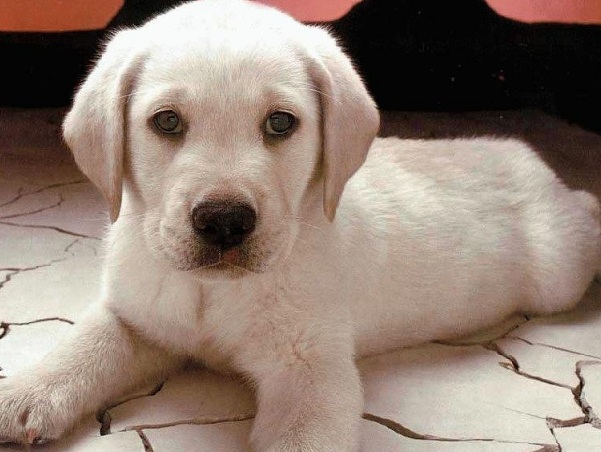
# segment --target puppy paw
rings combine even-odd
[[[42,444],[57,439],[75,423],[76,417],[72,410],[68,410],[68,395],[32,379],[17,377],[13,377],[0,380],[0,443],[28,444]]]

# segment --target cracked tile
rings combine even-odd
[[[1,374],[5,376],[10,376],[18,371],[36,363],[56,346],[60,340],[70,329],[71,325],[65,321],[55,320],[50,320],[24,325],[3,325],[5,328],[5,334],[0,341],[0,365],[2,369]]]
[[[540,446],[482,441],[471,442],[461,441],[452,442],[446,441],[420,440],[404,437],[381,425],[370,421],[363,420],[361,424],[361,439],[360,452],[397,452],[401,451],[422,452],[534,452]]]
[[[9,322],[26,322],[40,318],[61,317],[76,320],[90,304],[96,300],[100,292],[101,259],[97,255],[96,247],[99,245],[94,241],[79,239],[48,231],[39,231],[34,234],[29,233],[21,235],[22,229],[10,230],[10,253],[3,255],[3,263],[9,262],[9,266],[0,269],[10,275],[10,280],[0,285],[0,321]],[[3,245],[4,241],[0,241],[0,256]]]
[[[255,410],[254,400],[250,390],[237,381],[229,377],[219,375],[200,369],[195,369],[174,375],[166,381],[163,387],[156,395],[143,397],[121,404],[109,411],[111,419],[111,431],[115,432],[143,425],[159,425],[176,422],[185,422],[190,421],[210,423],[220,419],[243,417],[254,414]]]
[[[66,257],[64,249],[74,242],[75,238],[70,236],[64,235],[54,231],[41,229],[31,230],[24,228],[4,225],[0,224],[0,257],[1,255],[0,268],[1,271],[9,271],[14,268],[29,268],[50,263]]]
[[[580,361],[579,371],[583,384],[581,396],[585,401],[586,408],[590,416],[594,418],[594,423],[596,427],[601,428],[601,362],[597,361]]]
[[[522,377],[500,366],[498,362],[508,362],[505,358],[480,346],[468,346],[462,347],[431,344],[425,346],[399,351],[395,353],[368,358],[359,363],[364,377],[366,401],[365,412],[392,420],[419,434],[449,439],[491,439],[502,441],[543,444],[555,444],[554,440],[545,420],[547,416],[562,419],[570,419],[583,415],[569,390]]]
[[[157,429],[145,429],[144,433],[152,445],[154,452],[205,450],[213,452],[245,452],[249,450],[248,441],[251,425],[250,421],[234,422],[210,425],[181,425]]]
[[[518,364],[520,373],[570,387],[574,388],[579,384],[579,380],[575,372],[577,362],[583,360],[583,356],[568,352],[543,346],[530,344],[515,338],[496,340],[497,346],[505,352],[513,357]]]
[[[31,194],[26,194],[25,190],[19,189],[17,196],[12,197],[10,200],[0,204],[0,220],[5,220],[21,216],[26,215],[30,212],[45,211],[61,203],[60,193],[52,190],[31,190]]]
[[[39,189],[31,194],[24,196],[17,201],[7,206],[0,207],[0,222],[7,222],[30,226],[45,226],[52,227],[78,234],[91,237],[101,237],[107,222],[106,207],[97,189],[90,183],[83,179],[81,176],[78,180],[52,185],[46,188]]]

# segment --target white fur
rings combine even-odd
[[[114,221],[108,234],[103,298],[65,343],[32,371],[0,382],[0,437],[19,442],[57,438],[85,413],[96,410],[143,380],[159,377],[191,357],[219,370],[241,373],[256,385],[258,409],[251,440],[256,451],[351,451],[357,447],[357,425],[362,411],[362,392],[354,357],[432,340],[455,337],[495,323],[514,312],[549,313],[572,308],[582,296],[600,262],[599,206],[593,196],[567,189],[524,143],[513,140],[488,138],[441,140],[374,139],[379,122],[376,108],[350,63],[325,31],[298,23],[273,9],[242,1],[208,0],[183,5],[142,27],[117,33],[79,93],[65,122],[65,136],[80,167],[105,194]],[[258,210],[257,228],[236,256],[216,268],[196,265],[203,250],[190,226],[190,211],[197,202],[221,197],[243,198]],[[291,110],[299,120],[299,128],[287,138],[272,140],[264,135],[263,124],[269,112],[279,109]],[[148,118],[165,106],[176,110],[185,121],[185,134],[175,138],[158,134]]]

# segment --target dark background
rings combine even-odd
[[[601,116],[595,108],[601,104],[601,26],[548,23],[526,24],[502,17],[493,11],[484,0],[364,0],[338,20],[327,23],[351,56],[381,110],[424,111],[462,111],[537,108],[601,134]],[[0,106],[25,107],[57,107],[69,105],[75,88],[89,70],[103,40],[111,29],[139,24],[156,14],[181,2],[170,0],[126,0],[124,7],[104,30],[60,33],[0,33],[0,58],[3,68],[0,72]]]

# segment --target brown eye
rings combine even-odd
[[[297,119],[290,113],[282,111],[276,111],[270,115],[267,119],[265,127],[266,133],[270,135],[285,135],[290,132],[293,128]]]
[[[175,111],[171,110],[164,110],[158,112],[153,116],[153,120],[154,124],[159,131],[163,133],[170,134],[176,134],[182,132],[182,123],[179,117]]]

